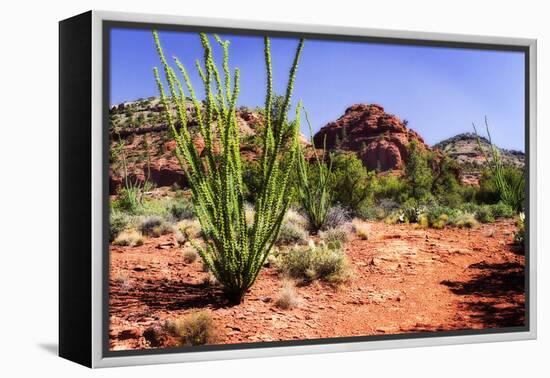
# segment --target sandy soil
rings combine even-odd
[[[472,229],[419,230],[410,225],[388,225],[380,222],[370,223],[370,240],[352,239],[347,245],[347,253],[354,267],[356,277],[348,283],[338,286],[318,282],[296,287],[300,305],[293,309],[281,310],[274,303],[283,282],[273,268],[265,268],[241,305],[230,306],[220,294],[220,289],[203,283],[209,275],[201,270],[203,264],[198,260],[190,264],[183,263],[182,250],[175,245],[172,235],[147,239],[142,247],[111,247],[110,304],[110,345],[113,350],[135,349],[170,346],[170,340],[158,340],[147,335],[167,319],[178,317],[198,309],[210,312],[216,326],[217,343],[246,343],[264,341],[308,339],[329,337],[378,335],[429,331],[475,329],[520,326],[524,324],[524,255],[511,245],[515,226],[510,219]]]

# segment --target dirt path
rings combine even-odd
[[[265,268],[243,303],[232,307],[225,302],[218,289],[204,284],[207,274],[201,271],[201,263],[184,264],[180,249],[175,247],[170,236],[147,240],[142,247],[111,247],[110,310],[110,345],[113,350],[153,347],[142,334],[147,328],[197,309],[209,310],[216,325],[218,343],[232,343],[400,333],[445,330],[491,328],[524,325],[524,256],[511,246],[514,226],[512,221],[501,221],[491,225],[482,225],[475,229],[416,230],[412,225],[387,225],[383,223],[371,223],[370,240],[352,239],[346,250],[356,273],[353,280],[338,287],[318,282],[298,287],[299,307],[282,311],[274,305],[282,281],[273,268]]]

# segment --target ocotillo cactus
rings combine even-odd
[[[509,174],[502,162],[498,148],[493,144],[489,128],[487,117],[484,118],[487,135],[490,146],[489,154],[482,148],[480,138],[475,124],[472,123],[477,139],[478,148],[484,157],[495,181],[496,188],[501,201],[513,208],[517,212],[522,211],[524,207],[525,195],[525,183],[524,174],[518,179]]]
[[[330,183],[331,171],[331,161],[328,165],[325,161],[326,149],[326,135],[323,144],[323,155],[319,158],[313,142],[313,135],[311,125],[308,118],[307,112],[304,110],[310,133],[315,161],[310,165],[306,160],[302,147],[298,156],[298,191],[300,202],[306,212],[312,231],[316,232],[320,230],[325,222],[332,199]]]
[[[251,226],[246,223],[238,124],[236,116],[236,105],[239,92],[239,70],[235,69],[232,76],[229,67],[229,41],[222,41],[216,34],[214,38],[223,50],[222,75],[214,61],[210,42],[206,34],[201,33],[200,38],[204,52],[203,68],[197,60],[196,64],[205,90],[204,112],[183,64],[175,57],[175,65],[182,76],[186,89],[196,111],[199,134],[204,140],[205,147],[201,157],[195,147],[187,126],[186,95],[184,86],[166,60],[157,31],[152,32],[169,90],[169,95],[165,93],[158,69],[154,67],[154,73],[164,108],[164,115],[177,146],[175,153],[187,177],[193,196],[193,203],[205,237],[205,246],[194,245],[199,255],[232,300],[239,301],[254,282],[277,237],[283,217],[290,203],[292,186],[289,177],[294,168],[298,147],[298,136],[300,125],[300,104],[296,110],[296,119],[288,123],[288,116],[297,68],[304,41],[299,41],[289,76],[281,118],[273,120],[271,114],[273,97],[270,40],[264,37],[264,52],[267,75],[267,86],[265,102],[265,120],[261,161],[262,182],[254,204],[255,214]],[[283,143],[284,133],[291,133],[290,143]],[[176,118],[170,111],[170,104],[176,108]],[[216,124],[216,136],[213,130],[214,120]]]

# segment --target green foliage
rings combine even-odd
[[[485,117],[485,123],[488,140],[490,144],[489,153],[482,148],[479,135],[477,139],[479,151],[482,153],[489,167],[496,192],[500,200],[511,207],[517,212],[523,211],[525,199],[525,178],[523,172],[519,173],[517,170],[503,165],[498,148],[493,144],[489,128],[487,117]],[[473,125],[476,135],[478,135],[475,123]]]
[[[405,174],[408,185],[408,189],[410,196],[418,200],[425,200],[431,197],[431,192],[433,180],[433,174],[428,162],[428,158],[427,153],[420,148],[416,140],[413,140],[409,146],[409,155],[405,167]]]
[[[492,223],[496,220],[495,219],[493,215],[492,208],[488,205],[481,205],[477,210],[476,214],[476,218],[479,222],[484,223]]]
[[[382,200],[387,199],[391,200],[395,202],[403,202],[406,198],[407,186],[407,182],[402,178],[398,176],[391,174],[386,174],[378,177],[377,184],[375,188],[375,199],[378,201]]]
[[[317,232],[324,226],[332,200],[331,183],[331,164],[324,161],[326,153],[326,135],[323,146],[323,155],[319,157],[315,148],[313,148],[314,162],[311,164],[307,162],[301,147],[298,156],[298,178],[297,187],[300,202],[306,213],[309,221],[310,226],[313,232]],[[314,146],[312,129],[307,114],[304,110],[312,139],[312,146]]]
[[[175,63],[183,78],[190,98],[197,113],[196,118],[200,135],[205,142],[204,159],[199,156],[189,132],[184,86],[165,58],[157,31],[152,31],[169,89],[169,98],[166,93],[157,68],[153,70],[164,108],[169,109],[170,102],[177,111],[177,121],[171,112],[165,110],[164,115],[177,145],[175,152],[182,168],[185,172],[192,192],[195,211],[205,235],[205,247],[195,245],[202,260],[222,285],[230,298],[239,302],[254,282],[277,237],[283,217],[290,203],[292,186],[288,177],[294,169],[295,159],[298,149],[298,137],[300,126],[300,104],[297,108],[295,121],[289,122],[287,118],[299,59],[303,46],[303,39],[299,42],[291,69],[280,116],[275,120],[272,115],[273,96],[270,39],[264,38],[264,52],[267,75],[267,87],[263,134],[263,148],[260,160],[260,171],[261,183],[254,202],[255,213],[252,225],[247,224],[245,214],[244,188],[240,147],[240,134],[236,116],[236,107],[239,90],[239,70],[235,69],[232,76],[229,67],[229,41],[222,41],[217,35],[213,36],[223,51],[222,76],[214,60],[209,38],[203,33],[199,34],[204,52],[203,66],[196,64],[205,89],[204,113],[183,64],[175,57]],[[217,139],[211,126],[216,119]],[[283,137],[290,134],[287,147]]]
[[[458,180],[455,172],[458,170],[457,163],[447,156],[443,156],[442,160],[437,165],[437,173],[433,179],[431,191],[440,204],[451,207],[455,207],[463,202],[463,198],[462,187]]]
[[[178,221],[180,220],[193,218],[194,214],[194,210],[192,202],[186,199],[182,198],[177,200],[171,201],[169,203],[169,211],[174,220]]]
[[[360,160],[355,154],[342,152],[336,154],[331,157],[332,165],[332,173],[330,181],[334,201],[347,208],[354,213],[358,211],[364,203],[368,203],[372,200],[374,195],[376,182],[376,174],[373,172],[368,172]]]
[[[297,246],[288,250],[280,255],[277,262],[279,271],[288,276],[295,279],[312,280],[318,279],[330,282],[342,282],[348,280],[351,276],[350,266],[344,251],[339,243],[331,243],[329,244],[321,243],[317,245],[311,242],[309,246]]]
[[[118,211],[111,209],[109,216],[110,218],[109,222],[110,228],[110,241],[112,241],[123,231],[127,228],[130,222],[129,216],[123,212]]]

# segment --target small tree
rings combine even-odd
[[[304,110],[310,133],[314,159],[313,163],[308,163],[305,157],[303,148],[300,147],[300,152],[298,155],[298,186],[299,200],[305,211],[309,221],[312,231],[317,232],[323,227],[330,207],[332,198],[330,185],[331,169],[331,163],[325,163],[326,153],[326,135],[323,144],[323,152],[320,158],[314,146],[312,128],[306,111]]]
[[[524,171],[519,175],[515,174],[509,167],[504,166],[500,157],[499,149],[493,144],[491,136],[487,117],[484,118],[489,143],[489,153],[482,147],[479,135],[476,126],[472,123],[477,139],[478,149],[482,154],[493,177],[495,187],[500,200],[511,207],[517,212],[522,211],[524,207],[525,195],[525,182]]]
[[[376,176],[375,172],[368,172],[359,158],[353,153],[337,153],[331,156],[332,166],[331,184],[334,201],[339,203],[354,213],[357,212],[362,205],[372,200],[375,192]]]
[[[416,140],[412,140],[409,145],[409,153],[405,167],[405,172],[409,187],[410,196],[418,200],[423,200],[428,199],[431,195],[431,190],[433,179],[433,174],[428,162],[428,158],[426,152],[421,150]]]
[[[298,105],[294,122],[286,122],[299,59],[303,46],[303,40],[299,41],[291,68],[284,101],[282,115],[275,126],[271,113],[273,96],[270,39],[264,37],[264,52],[267,75],[266,111],[262,153],[260,164],[261,183],[254,205],[255,211],[254,220],[250,226],[246,223],[239,130],[236,115],[236,105],[239,92],[239,70],[235,69],[232,76],[229,67],[229,41],[222,41],[217,35],[213,36],[223,50],[223,79],[214,61],[209,39],[204,33],[199,34],[204,52],[204,67],[196,63],[205,91],[204,112],[183,64],[175,57],[175,63],[183,78],[195,110],[200,135],[205,141],[204,158],[199,156],[187,127],[188,119],[184,89],[174,70],[167,62],[157,32],[153,31],[154,40],[169,88],[169,97],[167,97],[157,67],[154,72],[164,109],[168,109],[170,101],[177,111],[178,126],[171,112],[165,110],[164,115],[177,146],[175,153],[187,177],[193,196],[193,203],[205,237],[205,246],[194,245],[205,264],[223,286],[230,299],[238,303],[254,282],[277,237],[284,215],[290,203],[292,186],[289,177],[294,168],[295,158],[298,151],[298,134],[300,127],[300,105]],[[292,136],[288,148],[283,148],[282,137],[290,128]],[[213,121],[216,120],[216,137],[213,128]]]

